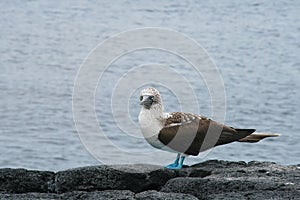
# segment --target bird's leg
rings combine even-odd
[[[178,166],[177,165],[177,169],[182,169],[184,160],[185,160],[185,156],[182,155]]]
[[[178,153],[175,161],[174,162],[174,163],[167,165],[166,168],[173,169],[177,167],[179,165],[180,153]]]

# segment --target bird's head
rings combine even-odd
[[[145,88],[147,89],[143,89],[140,94],[140,105],[144,107],[144,108],[149,110],[150,109],[156,107],[162,108],[162,103],[160,94],[158,90],[154,88]]]

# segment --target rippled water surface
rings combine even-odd
[[[239,2],[230,0],[201,2],[185,1],[121,1],[113,4],[109,1],[65,1],[61,2],[41,1],[0,1],[0,8],[0,131],[0,167],[22,167],[35,169],[59,170],[68,168],[101,163],[90,154],[81,142],[75,128],[72,111],[72,96],[73,86],[77,71],[87,55],[95,46],[112,35],[131,29],[147,27],[160,27],[176,30],[192,38],[205,48],[220,70],[224,83],[226,95],[226,124],[244,128],[255,128],[259,131],[282,133],[281,137],[268,139],[256,144],[245,144],[237,143],[216,148],[205,157],[196,157],[189,160],[190,164],[208,159],[245,160],[266,160],[286,164],[300,163],[300,65],[299,52],[300,48],[299,35],[300,30],[299,1],[278,1],[274,2],[248,1]],[[140,138],[136,140],[125,134],[114,124],[113,117],[106,112],[110,106],[110,93],[119,77],[132,66],[150,63],[166,64],[170,60],[179,65],[173,67],[180,73],[184,74],[190,81],[200,102],[200,114],[210,116],[210,97],[204,81],[184,68],[185,62],[178,58],[168,57],[166,53],[151,50],[133,53],[117,60],[108,71],[107,87],[96,90],[96,113],[103,128],[109,135],[109,139],[126,151],[152,151],[152,147]],[[174,111],[181,108],[178,101],[168,90],[161,87],[166,111]],[[132,119],[134,127],[138,128],[137,119],[139,108],[137,99],[138,90],[129,99],[130,116],[123,117]],[[104,149],[102,163],[110,163],[111,160],[126,161],[126,157],[121,157],[112,149]],[[136,156],[134,162],[147,162],[147,156]],[[189,95],[182,91],[179,95]],[[161,156],[167,156],[161,151]],[[160,157],[159,150],[156,157]]]

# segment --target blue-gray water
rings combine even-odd
[[[256,144],[246,144],[236,143],[217,148],[203,159],[191,158],[195,162],[210,159],[243,160],[266,160],[286,164],[300,163],[300,62],[299,54],[300,46],[299,38],[300,34],[300,2],[296,0],[292,1],[247,1],[239,2],[231,0],[194,2],[195,1],[119,1],[115,4],[108,1],[65,1],[61,2],[35,1],[0,1],[0,151],[0,167],[22,167],[34,169],[58,170],[86,165],[99,164],[87,151],[77,135],[72,114],[72,95],[73,85],[77,71],[87,55],[98,43],[119,32],[137,28],[150,27],[159,27],[177,30],[194,39],[206,49],[220,70],[226,88],[226,124],[244,128],[255,128],[259,131],[282,133],[279,138],[269,139]],[[153,63],[156,59],[145,52],[133,54],[133,58],[120,60],[119,65],[135,65],[135,58]],[[178,101],[174,98],[164,99],[168,112],[178,108]],[[203,93],[201,115],[210,115],[209,109],[204,106],[210,102]],[[100,121],[106,125],[106,130],[116,134],[118,130],[111,124],[110,117],[106,123],[105,118]],[[132,148],[129,137],[123,136],[119,143],[125,148]],[[137,115],[139,107],[131,104],[132,113]],[[146,142],[141,142],[140,147],[152,149]],[[117,154],[107,155],[106,159],[116,159]],[[199,81],[198,91],[202,92],[203,80]],[[163,56],[157,54],[157,62],[163,62]],[[121,72],[115,69],[112,73],[112,77]],[[137,162],[144,163],[146,158],[141,157]],[[147,52],[155,56],[157,52]],[[190,80],[196,85],[198,80]],[[102,116],[100,109],[97,116]]]

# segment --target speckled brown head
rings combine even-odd
[[[147,89],[143,89],[140,94],[140,106],[141,104],[144,108],[149,109],[154,105],[158,105],[161,106],[161,102],[162,103],[160,94],[158,90],[154,88],[145,88]]]

